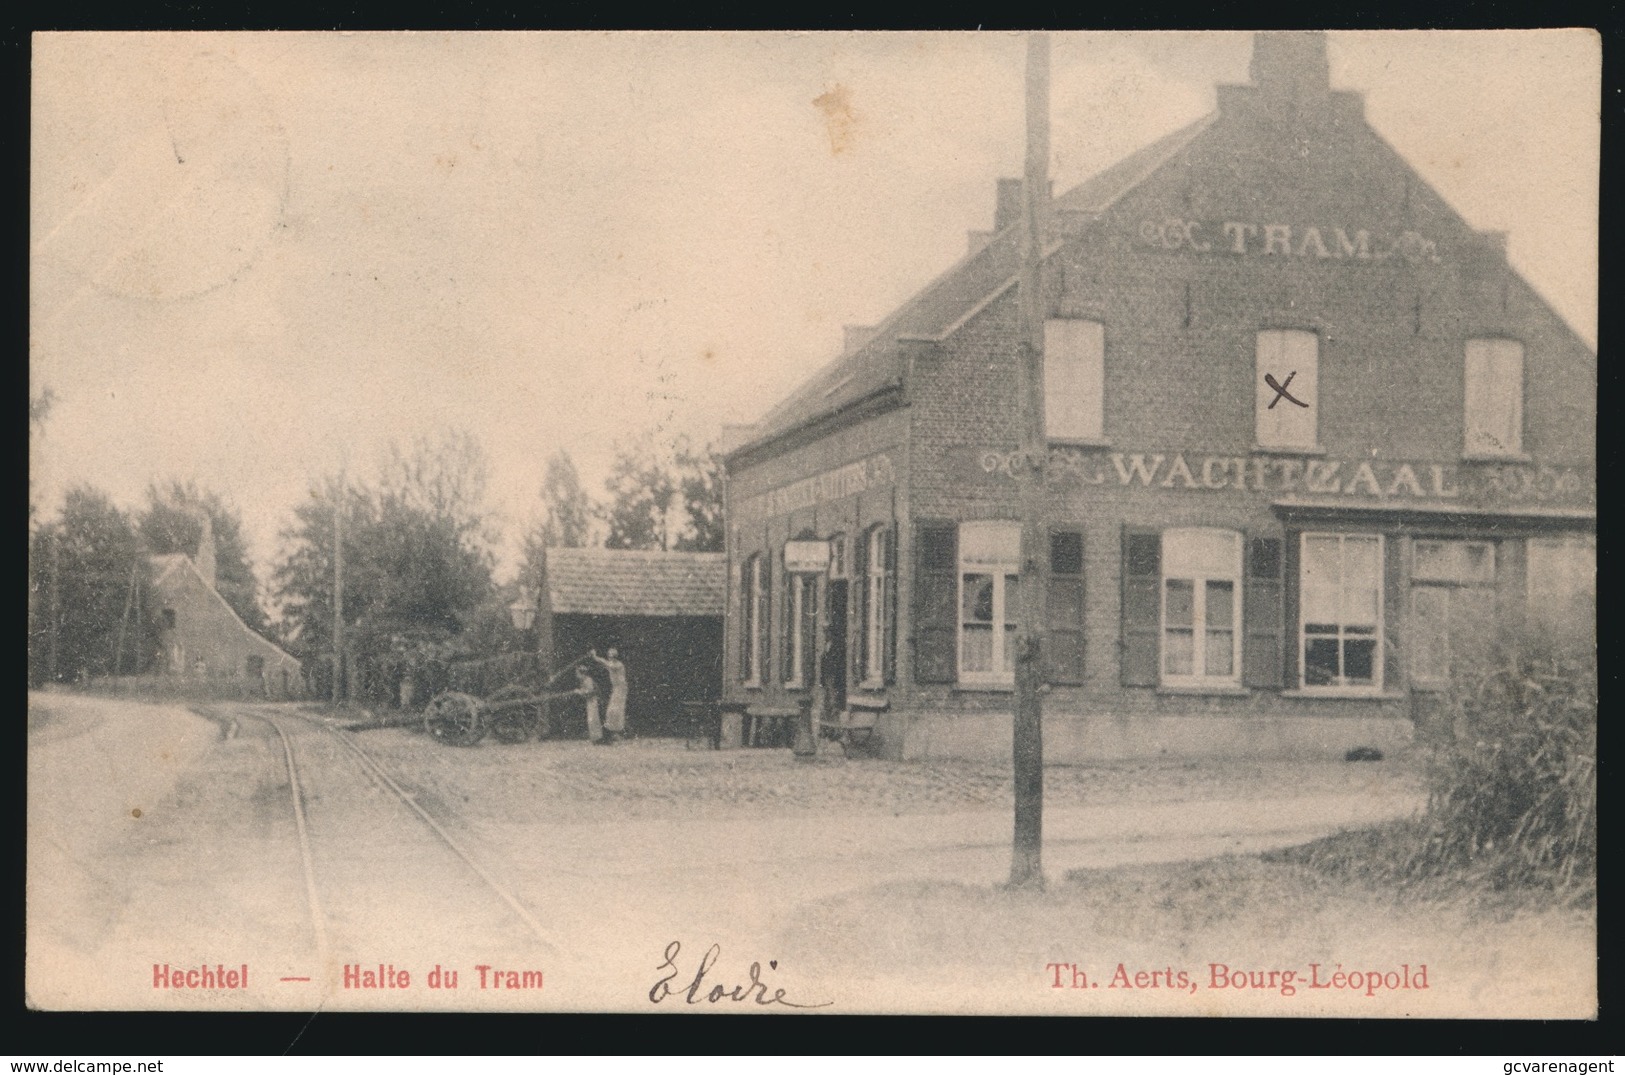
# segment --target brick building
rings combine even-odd
[[[1325,754],[1405,743],[1446,684],[1505,630],[1588,622],[1594,572],[1595,355],[1506,262],[1504,235],[1473,231],[1365,121],[1359,93],[1331,90],[1321,34],[1257,34],[1249,86],[1219,86],[1217,110],[1053,199],[1043,262],[1050,591],[1045,637],[1045,757],[1058,761],[1175,754]],[[1011,471],[1020,431],[1016,401],[1020,181],[999,181],[994,232],[972,234],[971,252],[875,328],[849,331],[845,353],[765,416],[727,457],[728,565],[725,701],[781,711],[832,677],[839,703],[878,711],[877,740],[891,757],[1008,757],[1019,564],[1019,491]]]

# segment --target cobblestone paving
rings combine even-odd
[[[800,763],[785,749],[714,751],[687,748],[676,740],[636,740],[600,748],[576,740],[503,745],[488,739],[470,750],[443,746],[404,726],[359,733],[358,741],[397,774],[443,800],[465,817],[548,821],[725,816],[747,806],[769,814],[820,813],[896,815],[1010,807],[1012,799],[1009,765],[950,762],[921,763],[835,757]],[[1203,761],[1127,762],[1089,766],[1053,766],[1046,769],[1046,804],[1058,808],[1140,800],[1150,803],[1249,798],[1270,794],[1414,792],[1421,787],[1420,764],[1412,757],[1372,763],[1314,762]]]

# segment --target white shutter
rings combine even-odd
[[[1476,455],[1517,455],[1522,453],[1523,395],[1523,346],[1519,341],[1499,339],[1467,340],[1465,366],[1465,407],[1466,453]]]
[[[1256,381],[1257,443],[1265,447],[1315,448],[1317,443],[1318,392],[1318,336],[1312,332],[1297,330],[1268,330],[1257,333]],[[1265,380],[1266,375],[1272,376],[1293,397],[1308,406],[1301,406],[1278,394]]]
[[[1100,440],[1103,435],[1103,375],[1104,337],[1102,324],[1095,321],[1067,319],[1047,321],[1045,326],[1044,357],[1046,437],[1057,440]]]

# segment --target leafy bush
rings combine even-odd
[[[1266,858],[1304,863],[1331,872],[1397,887],[1427,890],[1434,881],[1456,881],[1491,890],[1546,888],[1582,904],[1594,899],[1597,855],[1596,798],[1597,678],[1594,652],[1579,657],[1526,646],[1501,656],[1487,669],[1458,679],[1445,705],[1449,731],[1436,745],[1428,767],[1429,800],[1426,815],[1368,831],[1344,833]]]
[[[1423,875],[1440,872],[1479,874],[1497,888],[1535,884],[1566,886],[1593,883],[1596,869],[1596,773],[1597,685],[1595,656],[1537,655],[1526,649],[1504,657],[1491,672],[1459,683],[1452,699],[1455,734],[1436,751],[1429,768],[1430,793],[1425,840],[1412,855],[1405,872]]]

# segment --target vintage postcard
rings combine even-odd
[[[880,33],[42,33],[32,40],[27,1000],[45,1010],[915,1013],[1595,1019],[1596,1011],[1595,455],[1600,38],[1587,29],[1502,32]]]

